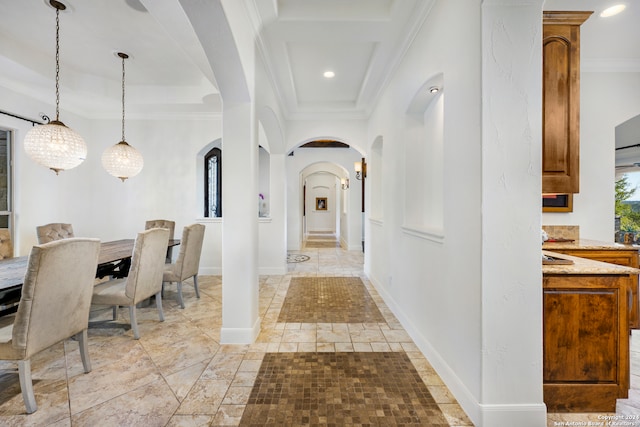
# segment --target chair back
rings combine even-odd
[[[194,276],[198,273],[201,254],[203,243],[205,228],[205,226],[201,224],[193,224],[184,227],[180,247],[180,251],[176,262],[176,266],[174,271],[178,272],[181,280]]]
[[[30,253],[19,305],[14,322],[12,341],[13,347],[24,352],[25,359],[54,344],[87,329],[94,282],[100,247],[100,240],[89,238],[70,238],[34,246]]]
[[[169,230],[169,239],[174,239],[175,223],[174,221],[166,220],[158,219],[160,220],[149,220],[145,222],[145,231],[154,228],[164,228]]]
[[[145,226],[145,230],[153,228],[164,228],[169,230],[169,240],[174,239],[175,222],[170,220],[156,219],[158,220],[150,220],[146,221]],[[166,251],[166,263],[171,263],[172,259],[172,247],[168,247]]]
[[[71,224],[59,223],[52,223],[36,227],[38,243],[41,244],[47,243],[53,241],[74,237],[73,229]]]
[[[13,245],[11,239],[10,230],[5,228],[0,229],[0,260],[2,259],[13,258]]]
[[[127,279],[125,293],[128,298],[132,299],[135,304],[161,291],[166,252],[169,238],[169,230],[160,228],[154,228],[138,233],[135,243],[131,261],[131,265]]]

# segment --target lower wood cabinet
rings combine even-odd
[[[545,275],[543,281],[544,400],[550,412],[615,412],[616,398],[627,398],[630,380],[629,359],[628,300],[627,296],[632,275]]]
[[[629,249],[623,248],[618,248],[614,250],[584,249],[553,249],[554,252],[590,259],[603,262],[635,268],[639,268],[639,261],[638,248],[629,247]],[[630,291],[631,291],[629,306],[629,326],[633,329],[640,329],[640,298],[638,290],[639,286],[638,279],[638,275],[633,275],[631,279]]]

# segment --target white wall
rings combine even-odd
[[[579,225],[581,238],[612,241],[614,237],[615,127],[640,113],[640,73],[626,72],[581,72],[580,129],[580,193],[574,195],[574,209],[572,213],[543,213],[543,225]]]
[[[366,272],[374,285],[473,420],[478,426],[544,425],[545,408],[542,402],[541,269],[539,262],[540,178],[539,172],[541,73],[540,41],[537,22],[541,22],[541,5],[486,1],[438,0],[369,120],[367,145],[381,137],[384,142],[382,193],[383,216],[367,220]],[[429,230],[427,217],[422,228],[406,222],[419,222],[404,211],[414,201],[404,199],[428,197],[428,191],[404,192],[416,176],[406,169],[409,144],[418,141],[407,124],[407,111],[423,85],[441,73],[443,78],[443,160],[442,231]],[[428,172],[418,179],[434,179]]]
[[[286,243],[287,239],[285,202],[286,198],[285,189],[285,155],[281,154],[270,154],[270,192],[269,201],[270,215],[266,218],[260,218],[259,223],[259,274],[266,274],[281,275],[286,273],[286,260],[287,250]]]
[[[105,148],[120,141],[120,120],[87,120],[62,111],[61,119],[85,138],[88,146],[88,158],[83,164],[72,170],[61,172],[59,176],[35,163],[24,154],[22,140],[32,124],[0,114],[0,126],[15,129],[14,163],[15,185],[14,203],[15,219],[15,255],[27,255],[36,241],[35,226],[51,222],[68,222],[73,224],[76,235],[97,237],[106,240],[135,237],[136,233],[144,228],[146,219],[166,218],[176,220],[176,237],[180,239],[183,226],[196,222],[203,222],[207,227],[201,263],[201,274],[221,274],[221,219],[203,219],[197,202],[201,195],[195,188],[202,178],[196,172],[197,153],[210,142],[221,137],[221,119],[199,120],[178,119],[174,120],[126,120],[126,140],[143,154],[145,162],[143,172],[123,183],[105,172],[100,164],[100,157]],[[0,87],[0,109],[36,118],[33,112],[54,110],[52,106],[44,105]],[[282,272],[283,260],[275,268]],[[272,265],[261,265],[266,269],[272,270]]]
[[[203,217],[197,206],[196,184],[201,177],[196,176],[196,155],[200,148],[219,136],[220,129],[219,120],[202,121],[172,120],[147,121],[127,120],[127,141],[141,152],[145,161],[144,169],[139,175],[124,182],[106,173],[101,165],[100,158],[105,148],[120,141],[120,122],[116,120],[86,120],[62,114],[64,120],[84,137],[88,146],[88,158],[83,164],[72,170],[61,172],[59,176],[35,163],[25,155],[21,145],[24,135],[31,124],[0,116],[0,126],[16,128],[15,161],[15,214],[16,254],[25,256],[36,241],[35,226],[51,222],[68,222],[73,224],[75,235],[97,237],[103,240],[131,238],[144,228],[145,220],[163,218],[176,220],[176,238],[180,238],[184,226],[199,221]],[[202,272],[220,271],[220,232],[215,222],[204,221],[207,226],[201,264]],[[3,109],[13,111],[13,98],[5,95]]]
[[[144,228],[146,219],[166,218],[176,220],[176,238],[180,238],[183,226],[199,221],[207,226],[200,268],[202,274],[221,274],[222,219],[203,218],[200,202],[202,187],[197,165],[197,155],[204,147],[221,136],[221,118],[202,119],[142,120],[126,119],[126,140],[143,154],[145,165],[141,173],[123,183],[105,172],[101,165],[100,158],[105,148],[118,142],[121,136],[121,122],[117,120],[88,120],[62,111],[60,119],[83,136],[88,146],[88,158],[84,163],[72,170],[61,172],[59,176],[35,163],[25,155],[22,145],[23,136],[31,127],[31,123],[0,114],[0,126],[14,130],[14,173],[15,255],[27,255],[36,241],[35,226],[51,222],[68,222],[73,224],[76,235],[97,237],[106,240],[135,237],[136,233]],[[270,160],[277,162],[277,166],[270,165],[261,169],[269,174],[269,205],[271,219],[260,222],[260,274],[282,274],[286,272],[284,154],[270,155]],[[39,111],[54,111],[53,107],[28,98],[0,86],[0,109],[36,119]],[[277,139],[272,125],[266,128],[270,143],[282,152],[284,144],[281,136]]]
[[[306,229],[307,233],[318,232],[327,232],[336,233],[336,213],[338,212],[339,202],[337,198],[338,190],[336,187],[336,177],[328,173],[322,172],[308,175],[305,181],[306,189]],[[316,203],[318,198],[326,200],[325,210],[319,209]]]

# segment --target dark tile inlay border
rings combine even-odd
[[[325,323],[371,323],[386,322],[360,278],[356,277],[300,277],[291,279],[288,291],[278,318],[278,322]]]
[[[331,242],[323,241],[308,241],[306,242],[305,243],[305,248],[336,248],[340,247],[340,243],[332,241]]]
[[[332,426],[390,426],[405,425],[438,427],[449,425],[441,411],[406,354],[401,352],[380,353],[267,353],[264,358],[239,425],[247,427],[255,427],[268,425],[287,426],[315,425]]]

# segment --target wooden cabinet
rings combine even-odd
[[[611,250],[585,249],[552,249],[556,252],[579,257],[635,268],[639,268],[639,260],[638,249],[631,246],[627,248],[622,248]],[[633,329],[639,329],[640,327],[639,287],[638,275],[633,275],[630,277],[629,316],[629,326]]]
[[[616,399],[628,397],[629,381],[629,349],[627,307],[626,297],[629,275],[562,275],[544,274],[543,279],[543,328],[544,400],[550,412],[615,412]]]
[[[579,115],[580,93],[580,26],[593,12],[543,12],[543,113],[542,164],[542,193],[579,193]]]

